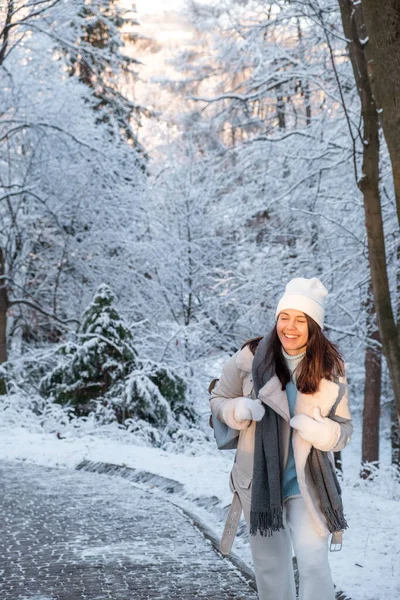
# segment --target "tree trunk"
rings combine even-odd
[[[400,471],[400,433],[399,424],[397,416],[396,406],[394,401],[391,408],[391,464],[395,467]]]
[[[278,125],[279,129],[284,130],[286,129],[285,103],[284,99],[281,93],[277,92],[276,105],[277,111]]]
[[[5,278],[5,265],[4,256],[2,248],[0,248],[0,364],[4,363],[7,359],[6,333],[7,317],[8,303],[7,286]]]
[[[386,0],[382,2],[375,0],[362,0],[362,7],[368,41],[365,46],[365,54],[367,59],[369,79],[376,104],[380,112],[380,117],[391,160],[398,218],[400,226],[400,112],[399,108],[400,88],[400,4],[398,0]]]
[[[399,421],[397,417],[396,405],[394,401],[391,410],[391,462],[400,472],[400,430]],[[400,242],[397,247],[397,261],[396,284],[397,312],[397,319],[398,335],[400,340]]]
[[[372,296],[371,286],[368,291],[367,308],[368,320],[369,322],[367,327],[369,337],[372,341],[367,343],[365,358],[364,408],[363,413],[361,473],[361,477],[365,479],[368,478],[371,472],[366,463],[375,463],[378,467],[379,461],[379,434],[380,412],[381,383],[382,369],[382,354],[380,346],[380,337],[379,332],[376,328],[376,318]]]
[[[7,342],[6,338],[7,330],[7,319],[8,301],[7,286],[5,278],[5,265],[3,249],[0,247],[0,364],[4,363],[7,359]],[[0,395],[5,393],[6,389],[4,380],[0,376]]]
[[[372,346],[367,346],[366,350],[365,361],[366,377],[364,391],[363,426],[362,437],[362,467],[361,476],[366,479],[369,474],[368,468],[364,468],[364,462],[379,464],[379,433],[380,411],[381,382],[382,362],[380,349]],[[379,341],[379,333],[377,330],[371,337]]]
[[[378,114],[370,83],[367,57],[365,52],[368,42],[363,12],[363,5],[359,3],[353,4],[352,0],[339,0],[345,37],[349,40],[348,47],[354,75],[360,97],[363,122],[363,155],[362,176],[358,184],[363,194],[369,255],[369,261],[376,313],[384,352],[387,362],[396,403],[398,418],[400,423],[400,344],[397,333],[397,329],[392,307],[386,262],[385,243],[379,186],[379,157]],[[386,3],[380,4],[380,9],[385,10]]]
[[[8,48],[9,42],[10,32],[12,24],[12,19],[14,15],[14,0],[8,0],[6,12],[5,19],[3,24],[0,23],[2,27],[0,34],[0,65],[2,65],[4,61]]]
[[[306,126],[310,125],[312,116],[311,105],[311,95],[309,83],[307,79],[301,81],[302,95],[304,95],[304,101],[306,120]],[[305,50],[303,40],[303,36],[300,19],[298,17],[297,22],[297,28],[299,44],[299,50],[300,58],[305,62]]]

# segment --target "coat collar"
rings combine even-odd
[[[313,410],[316,406],[320,408],[322,416],[327,416],[338,398],[339,390],[339,385],[324,378],[320,382],[318,390],[313,394],[304,394],[297,392],[295,409],[295,413],[301,412],[313,416]],[[270,406],[280,414],[287,420],[290,420],[288,403],[286,391],[281,389],[281,383],[275,374],[261,389],[259,393],[259,398],[266,404]],[[247,345],[238,352],[236,360],[237,367],[243,371],[251,373],[254,356]]]
[[[236,363],[238,368],[244,371],[251,373],[254,356],[248,346],[246,346],[239,351],[236,358]]]
[[[294,414],[303,413],[313,417],[314,408],[319,407],[322,416],[327,416],[335,403],[339,393],[339,385],[324,378],[320,382],[318,390],[313,394],[304,394],[298,391],[297,394]],[[263,402],[272,408],[287,421],[290,421],[290,416],[286,390],[282,390],[281,382],[275,374],[260,390],[259,397]]]

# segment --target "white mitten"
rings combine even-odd
[[[309,442],[316,448],[323,451],[328,451],[333,449],[336,445],[340,436],[340,424],[329,418],[321,415],[320,409],[316,407],[313,412],[313,418],[303,413],[298,414],[291,418],[290,424],[293,428],[297,429],[302,438]]]
[[[264,417],[265,410],[260,400],[255,400],[248,397],[239,397],[235,407],[234,416],[237,421],[250,420],[260,421]]]
[[[235,418],[235,408],[237,403],[240,398],[234,398],[224,402],[224,405],[221,411],[221,415],[222,419],[227,425],[233,429],[241,430],[247,428],[250,424],[250,419],[239,421]]]

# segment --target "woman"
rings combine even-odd
[[[333,465],[333,451],[340,451],[348,444],[352,431],[351,417],[348,404],[344,362],[336,348],[323,334],[324,308],[327,290],[318,279],[295,278],[288,283],[276,311],[276,324],[268,337],[250,340],[225,365],[220,379],[212,392],[211,409],[215,418],[240,431],[237,451],[230,479],[230,487],[242,508],[250,534],[250,542],[260,600],[296,600],[292,563],[292,545],[296,554],[299,573],[299,600],[334,600],[335,596],[328,560],[328,535],[346,528],[339,488]],[[228,524],[223,535],[228,536],[234,526]]]

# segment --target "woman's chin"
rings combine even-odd
[[[284,344],[283,342],[282,345],[284,349],[287,354],[299,354],[305,350],[305,346],[299,345],[298,342],[288,343],[286,339]]]

